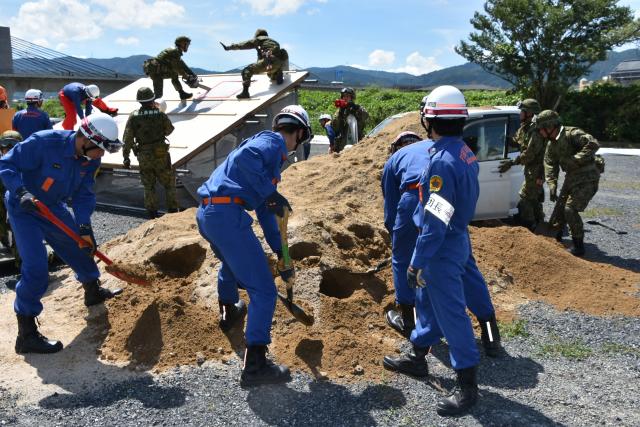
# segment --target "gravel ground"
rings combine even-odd
[[[290,384],[244,390],[237,385],[241,361],[232,361],[227,365],[207,362],[203,366],[184,368],[155,377],[143,374],[138,379],[104,386],[81,394],[51,395],[33,406],[14,407],[15,397],[0,387],[0,425],[107,425],[130,426],[145,425],[406,425],[495,426],[597,425],[640,426],[640,321],[636,318],[600,318],[572,312],[559,312],[542,303],[530,303],[520,308],[521,329],[503,330],[506,355],[498,359],[483,359],[480,367],[481,401],[470,413],[461,418],[445,419],[436,416],[433,404],[440,395],[439,387],[450,388],[453,384],[453,372],[449,370],[445,346],[439,346],[429,358],[432,380],[422,381],[392,374],[380,383],[339,384],[315,380],[298,373]],[[628,235],[618,235],[599,226],[586,225],[588,258],[640,272],[640,191],[640,157],[607,156],[607,171],[601,182],[601,188],[586,213],[614,228],[628,231]],[[98,240],[104,241],[140,223],[141,219],[99,212],[94,217]],[[6,271],[3,280],[12,275]]]

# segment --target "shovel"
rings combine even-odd
[[[620,231],[615,229],[596,220],[589,220],[588,219],[587,224],[594,225],[598,225],[604,228],[612,231],[619,235],[625,235],[629,233],[626,231]]]
[[[287,295],[286,297],[280,293],[277,294],[279,299],[293,316],[297,320],[307,326],[310,326],[314,324],[314,317],[308,314],[299,306],[293,303],[293,287],[295,279],[295,276],[285,282]],[[289,213],[289,209],[285,207],[283,217],[276,215],[281,238],[283,261],[285,268],[292,268],[291,259],[289,253],[287,232],[287,228]]]
[[[85,240],[76,233],[61,220],[53,214],[45,204],[38,200],[34,200],[40,214],[56,226],[62,231],[76,242],[81,248],[90,247],[90,243]],[[140,285],[149,285],[149,282],[133,276],[121,271],[106,271],[110,274],[124,281]],[[96,248],[94,254],[108,266],[112,265],[114,262]]]
[[[371,275],[379,272],[391,264],[392,258],[390,257],[385,259],[380,262],[374,267],[367,269],[369,270],[363,271],[352,271],[351,274],[362,275]]]

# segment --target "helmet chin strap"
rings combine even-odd
[[[93,160],[86,154],[90,151],[94,149],[99,149],[101,148],[94,144],[94,146],[92,147],[87,148],[85,143],[85,145],[82,146],[83,153],[83,157],[87,159],[88,160]]]

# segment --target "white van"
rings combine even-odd
[[[469,117],[464,129],[463,139],[476,155],[480,166],[479,178],[480,184],[480,195],[473,220],[502,219],[517,214],[518,193],[524,180],[523,167],[519,165],[514,166],[507,172],[503,174],[497,171],[501,160],[508,158],[514,159],[519,152],[519,147],[513,141],[513,137],[520,124],[520,110],[513,106],[498,106],[494,107],[477,107],[469,108]],[[390,123],[395,120],[411,113],[403,113],[386,118],[368,134],[373,136]]]

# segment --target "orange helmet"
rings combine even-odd
[[[0,86],[0,101],[3,101],[8,102],[8,98],[7,93],[4,87],[2,86]]]

